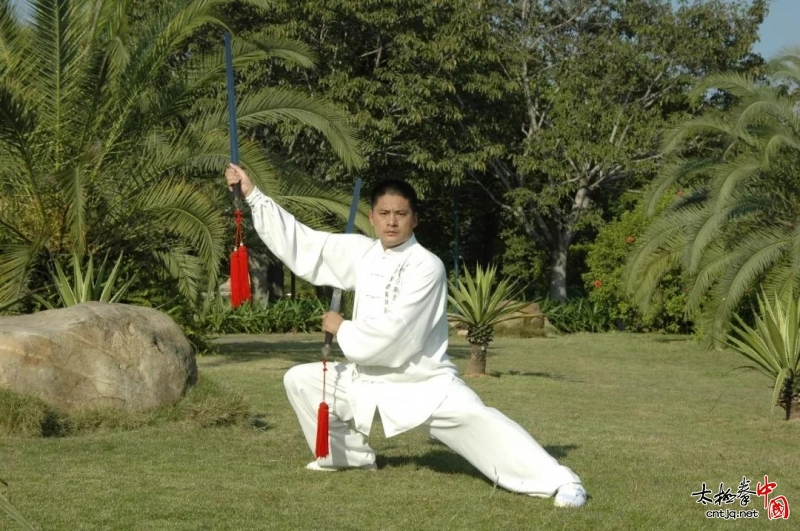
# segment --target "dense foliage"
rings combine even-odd
[[[586,262],[588,270],[583,277],[590,301],[606,312],[609,320],[616,328],[632,331],[659,331],[688,333],[692,330],[691,323],[686,321],[685,308],[687,297],[680,268],[676,268],[664,274],[659,283],[652,303],[644,314],[626,294],[626,260],[649,223],[640,202],[634,209],[623,213],[618,219],[603,226],[595,239],[588,247]]]
[[[9,0],[0,0],[0,227],[0,307],[27,312],[42,307],[31,294],[57,302],[58,265],[77,255],[80,271],[108,256],[124,257],[118,272],[120,286],[130,281],[127,300],[168,310],[201,342],[213,311],[200,309],[197,301],[214,300],[230,237],[230,208],[219,177],[228,157],[221,30],[233,31],[242,161],[258,184],[308,225],[340,231],[356,174],[369,185],[386,176],[407,178],[421,191],[423,209],[418,238],[453,269],[457,263],[497,264],[499,276],[518,280],[528,298],[553,301],[552,308],[579,308],[588,328],[608,328],[623,320],[629,329],[687,330],[682,305],[689,298],[691,320],[709,308],[701,289],[687,291],[676,261],[642,284],[651,307],[640,314],[622,291],[624,253],[647,237],[626,191],[644,189],[664,165],[658,142],[663,131],[703,111],[724,114],[747,98],[729,87],[697,109],[689,96],[713,87],[702,80],[722,72],[757,85],[764,62],[751,51],[769,2],[765,0],[560,0],[552,3],[535,0],[387,0],[382,2],[291,0],[217,0],[33,1],[27,22],[13,15]],[[762,174],[768,189],[780,191],[797,167],[788,151],[769,144],[773,172]],[[694,146],[689,136],[677,135],[671,149],[688,158],[722,152],[724,140],[708,137]],[[281,271],[257,239],[248,231],[248,244],[261,270]],[[738,310],[732,297],[709,330],[719,335],[719,324]],[[281,295],[282,275],[253,282]],[[791,194],[780,200],[780,219],[791,223]],[[659,192],[695,189],[693,182],[658,188]],[[369,233],[363,204],[358,229]],[[635,245],[618,239],[636,228]]]
[[[197,300],[198,293],[215,289],[230,232],[220,174],[229,160],[228,128],[224,84],[224,62],[220,47],[187,51],[200,28],[215,28],[219,41],[232,0],[172,0],[143,13],[132,0],[83,2],[64,0],[33,0],[29,20],[21,21],[6,0],[0,2],[0,243],[0,307],[22,299],[29,309],[33,290],[50,297],[57,272],[56,263],[73,254],[82,267],[93,257],[125,255],[123,270],[138,274],[133,291],[153,283],[172,285],[187,304]],[[286,88],[262,86],[237,98],[239,125],[246,131],[267,123],[291,121],[317,130],[346,168],[363,164],[354,133],[345,116],[325,99]],[[276,170],[281,162],[244,134],[240,146],[242,161],[256,181],[283,203],[291,203],[308,223],[324,227],[328,215],[347,215],[348,197],[303,180],[286,181]],[[285,39],[265,38],[234,42],[234,68],[276,59],[303,68],[313,67],[312,52],[303,44]]]
[[[643,307],[647,306],[664,275],[678,265],[688,275],[686,308],[690,315],[701,320],[710,342],[722,342],[733,316],[760,286],[779,293],[797,286],[800,254],[800,117],[797,86],[800,81],[800,50],[795,50],[776,59],[767,70],[769,77],[764,80],[732,73],[710,76],[694,88],[692,95],[704,113],[681,123],[666,133],[665,152],[671,156],[651,188],[648,206],[651,214],[663,196],[675,196],[669,208],[661,211],[644,234],[630,264],[629,291]]]

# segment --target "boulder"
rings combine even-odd
[[[177,403],[197,378],[197,369],[193,348],[181,330],[171,318],[158,310],[130,305],[89,302],[79,305],[22,316],[0,317],[0,387],[39,397],[48,403],[66,411],[100,407],[113,407],[134,411]]]
[[[557,331],[549,322],[546,315],[541,310],[537,303],[532,302],[514,314],[512,318],[497,324],[494,328],[497,335],[509,335],[513,336],[518,335],[522,337],[551,337],[557,335]],[[450,328],[459,336],[467,336],[467,324],[450,319],[449,324]],[[506,300],[502,305],[509,304]]]
[[[532,331],[544,329],[547,319],[540,309],[536,302],[532,302],[514,314],[514,318],[498,323],[495,327],[496,329],[519,330],[528,330]]]

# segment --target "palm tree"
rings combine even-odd
[[[451,320],[465,324],[467,328],[467,339],[471,347],[471,356],[464,375],[484,375],[486,370],[486,361],[488,346],[493,340],[494,326],[499,323],[516,317],[514,314],[529,304],[514,301],[522,292],[506,278],[495,287],[496,266],[491,266],[485,270],[477,264],[474,278],[466,268],[464,282],[450,281],[448,298],[455,312],[447,314]]]
[[[658,290],[658,285],[664,274],[677,266],[682,267],[689,277],[687,314],[701,322],[705,336],[713,344],[724,343],[726,331],[742,303],[759,285],[778,292],[798,283],[800,264],[800,115],[798,109],[796,88],[800,82],[800,48],[779,57],[770,64],[768,83],[735,74],[713,75],[695,88],[691,97],[707,105],[717,99],[734,103],[729,110],[708,113],[686,121],[667,133],[664,151],[674,157],[674,161],[663,168],[649,196],[649,214],[657,214],[629,261],[627,291],[645,309]],[[665,208],[660,208],[677,189],[677,197]]]
[[[199,291],[216,285],[219,267],[226,254],[229,220],[220,205],[227,204],[220,176],[229,159],[224,60],[220,41],[226,21],[221,13],[233,0],[170,0],[143,14],[143,20],[130,21],[133,0],[32,0],[29,21],[20,21],[8,0],[0,0],[0,283],[0,306],[30,294],[32,285],[51,282],[48,272],[59,256],[119,255],[124,252],[128,267],[146,263],[149,271],[176,284],[183,296],[193,299]],[[287,120],[318,130],[348,168],[362,166],[358,142],[346,116],[325,100],[285,89],[265,88],[238,95],[239,126],[246,131]],[[346,217],[350,198],[294,176],[291,185],[282,176],[282,163],[245,134],[240,142],[241,161],[257,184],[281,202],[299,204],[298,216],[311,225],[323,223],[334,215]],[[295,41],[266,38],[249,42],[235,38],[234,53],[236,71],[260,61],[278,59],[306,69],[313,66],[313,55],[308,47]],[[200,28],[219,27],[220,45],[207,52],[187,51],[190,38]],[[264,2],[245,0],[256,6]]]

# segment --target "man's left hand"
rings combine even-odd
[[[336,335],[344,319],[342,315],[338,313],[334,312],[328,312],[323,315],[322,320],[322,327],[323,331]]]

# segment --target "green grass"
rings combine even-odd
[[[150,425],[131,431],[105,431],[61,438],[0,438],[0,477],[8,483],[5,494],[20,512],[46,529],[149,529],[193,530],[206,529],[391,530],[500,529],[620,529],[795,528],[800,517],[800,423],[781,421],[781,410],[770,411],[770,382],[754,372],[728,372],[743,363],[732,353],[710,353],[685,337],[581,334],[551,339],[498,338],[490,349],[488,369],[494,376],[466,380],[486,401],[526,427],[553,455],[581,476],[592,498],[583,510],[555,509],[551,500],[531,498],[496,489],[461,458],[416,431],[386,440],[377,422],[370,441],[378,453],[378,472],[311,473],[302,468],[312,458],[282,390],[282,374],[295,363],[319,360],[320,336],[228,337],[220,347],[228,355],[199,358],[200,372],[243,394],[259,419],[259,423],[209,428],[186,422]],[[785,495],[792,510],[789,522],[768,522],[761,498],[752,500],[748,508],[762,508],[759,520],[717,522],[705,519],[705,509],[689,495],[705,481],[715,492],[720,482],[735,489],[743,474],[756,483],[766,474],[779,485],[773,495]],[[462,338],[453,338],[452,356],[463,368],[468,350]],[[17,524],[0,512],[0,529],[15,529]]]
[[[39,398],[16,393],[0,388],[0,434],[25,437],[60,437],[112,430],[130,430],[167,423],[183,422],[208,427],[261,422],[252,416],[250,405],[240,392],[218,382],[204,373],[178,404],[156,408],[146,411],[127,411],[109,407],[84,410],[67,413],[49,405]]]

